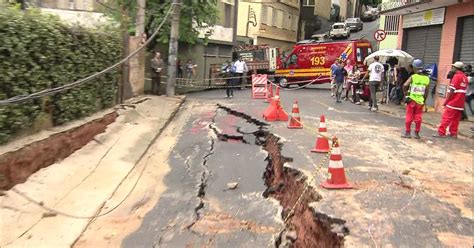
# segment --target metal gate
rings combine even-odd
[[[460,27],[459,31],[461,31],[460,38],[461,36],[460,43],[459,55],[454,57],[460,58],[458,59],[466,64],[469,64],[474,65],[474,16],[469,16],[461,19],[460,23],[458,23],[462,26]]]
[[[431,64],[435,63],[438,64],[440,52],[440,48],[442,32],[442,25],[436,25],[432,26],[428,26],[406,29],[404,29],[404,34],[403,45],[402,49],[409,53],[415,58],[422,59],[425,64]]]

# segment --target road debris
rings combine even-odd
[[[238,186],[239,185],[238,182],[231,182],[227,184],[227,190],[235,190]]]

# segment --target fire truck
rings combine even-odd
[[[304,85],[314,80],[312,83],[319,84],[330,82],[330,68],[337,58],[343,61],[350,60],[352,65],[356,65],[363,75],[366,71],[367,67],[363,62],[368,55],[372,53],[371,43],[365,39],[359,39],[358,40],[332,41],[296,44],[287,56],[278,58],[277,63],[277,67],[274,73],[275,82],[282,87],[288,87],[292,84]]]
[[[273,48],[267,45],[242,45],[236,49],[236,50],[233,54],[233,59],[234,61],[240,57],[246,62],[249,72],[249,73],[268,74],[274,74],[277,67],[278,52],[278,48]]]

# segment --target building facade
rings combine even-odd
[[[253,1],[245,1],[239,0],[238,17],[238,27],[237,31],[238,41],[241,43],[259,45],[267,44],[271,46],[278,47],[284,51],[289,49],[297,42],[297,36],[300,4],[298,0]]]
[[[332,2],[331,0],[317,0],[315,3],[315,7],[314,12],[316,16],[321,17],[327,20],[329,20],[331,16],[331,12]]]
[[[382,15],[399,18],[399,26],[397,38],[397,48],[408,52],[416,58],[420,58],[427,64],[435,63],[438,67],[437,84],[435,89],[434,102],[434,107],[436,111],[441,112],[449,80],[446,76],[451,68],[451,64],[456,61],[462,61],[466,64],[474,64],[474,0],[434,0],[430,1],[416,0],[404,1],[406,2],[394,1],[387,1],[382,4]]]
[[[197,65],[195,73],[194,79],[198,81],[205,79],[220,77],[220,69],[222,64],[232,60],[232,56],[234,41],[234,24],[235,8],[237,7],[234,0],[219,0],[217,4],[219,15],[219,20],[213,27],[201,30],[199,38],[204,38],[206,33],[211,32],[211,33],[206,44],[202,43],[198,44],[187,44],[181,43],[179,46],[179,53],[178,58],[182,61],[182,65],[185,66],[187,60],[190,59]]]
[[[339,20],[343,22],[344,21],[348,18],[355,17],[357,8],[360,4],[360,1],[358,0],[339,0],[340,11],[339,16],[340,16]]]

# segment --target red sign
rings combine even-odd
[[[384,30],[378,29],[380,30],[375,31],[374,34],[374,39],[380,42],[381,41],[382,41],[386,38],[386,34]]]

